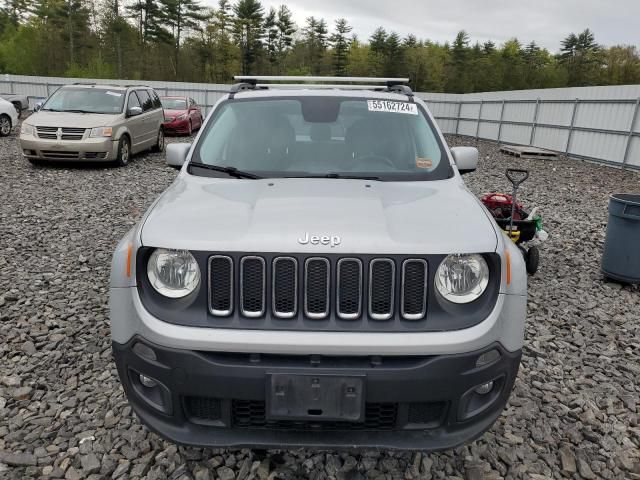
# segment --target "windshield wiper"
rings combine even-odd
[[[318,174],[300,175],[288,176],[285,178],[319,178],[342,179],[365,180],[377,181],[381,178],[377,176],[357,175],[353,175],[333,173],[328,173],[326,174]]]
[[[63,112],[74,113],[90,114],[94,114],[101,113],[101,112],[90,111],[79,109],[70,109],[66,110],[63,110]]]
[[[199,162],[189,162],[189,168],[196,167],[219,172],[228,174],[230,176],[240,179],[260,179],[263,177],[247,172],[241,171],[234,167],[226,166],[221,166],[206,164]]]

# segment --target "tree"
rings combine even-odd
[[[291,49],[293,42],[293,36],[297,30],[292,18],[292,13],[286,5],[282,5],[278,8],[276,27],[277,25],[276,48],[278,63],[278,73],[280,73],[282,69],[282,63],[284,62],[287,52]]]
[[[572,33],[562,40],[561,45],[562,45],[560,57],[561,63],[567,67],[568,73],[568,86],[583,86],[597,84],[600,76],[600,70],[602,63],[602,52],[601,48],[595,41],[594,35],[589,29],[585,29],[583,32],[577,35]]]
[[[386,56],[385,60],[384,73],[385,75],[390,77],[403,75],[405,70],[404,59],[404,47],[399,35],[393,31],[387,38],[385,50]]]
[[[262,39],[264,36],[264,28],[263,24],[264,8],[258,0],[240,0],[233,8],[235,14],[234,27],[234,37],[241,50],[241,55],[242,73],[245,75],[249,74],[255,63],[262,48]]]
[[[305,27],[302,32],[305,46],[307,51],[308,64],[312,73],[317,76],[322,73],[323,62],[328,46],[328,28],[324,19],[316,19],[314,16],[307,18]]]
[[[332,35],[330,39],[333,49],[333,58],[334,72],[336,76],[344,76],[346,73],[346,69],[348,61],[348,56],[350,45],[347,35],[352,31],[352,27],[348,25],[347,19],[342,18],[337,20],[336,21],[336,32]]]
[[[174,50],[174,63],[175,79],[178,80],[180,69],[180,48],[182,38],[186,31],[198,27],[198,21],[206,18],[203,7],[199,4],[197,0],[159,0],[164,11],[163,20],[164,24],[170,29],[173,38]]]
[[[4,0],[4,6],[0,10],[13,25],[17,25],[25,20],[29,15],[31,13],[34,6],[32,0]]]
[[[371,67],[371,73],[375,76],[383,76],[385,67],[387,48],[387,33],[383,27],[378,27],[369,39],[369,59]]]
[[[605,77],[606,83],[612,85],[623,85],[636,84],[640,83],[640,54],[635,46],[628,46],[620,45],[611,47],[604,53]]]
[[[461,30],[456,36],[451,48],[451,61],[448,67],[446,91],[454,93],[463,93],[471,90],[471,84],[468,65],[469,49],[469,37],[465,30]]]
[[[266,47],[267,55],[272,71],[278,61],[277,49],[276,48],[276,43],[278,35],[277,18],[277,13],[275,8],[271,7],[264,21],[264,27],[266,34]]]

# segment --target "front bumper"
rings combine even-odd
[[[172,133],[185,134],[189,132],[189,119],[183,120],[175,120],[171,122],[167,122],[163,123],[163,128],[166,133]]]
[[[125,344],[113,342],[113,350],[119,374],[129,401],[144,424],[162,436],[180,444],[220,447],[278,448],[300,446],[323,448],[369,448],[439,450],[452,448],[477,438],[490,428],[502,411],[507,401],[518,371],[521,351],[509,352],[497,343],[473,353],[414,357],[380,356],[340,357],[301,355],[266,355],[201,352],[166,348],[137,337]],[[272,374],[329,375],[339,377],[360,377],[364,379],[365,418],[359,422],[270,420],[265,412],[269,379]],[[499,359],[483,367],[475,367],[478,356],[491,350],[500,352]],[[475,394],[474,389],[490,380],[494,382],[493,390],[484,395]],[[148,388],[139,381],[140,373],[154,380],[158,386]],[[149,358],[149,349],[153,350],[156,360]]]
[[[117,156],[118,142],[110,138],[90,138],[74,141],[68,141],[46,140],[28,135],[21,135],[20,140],[20,146],[23,157],[32,159],[45,160],[53,160],[72,161],[76,160],[87,161],[109,161],[114,160]]]

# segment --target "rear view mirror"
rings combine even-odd
[[[479,158],[479,153],[476,147],[455,147],[450,149],[451,152],[456,165],[461,175],[473,172],[477,169]]]
[[[166,161],[169,166],[179,169],[183,166],[186,160],[191,147],[191,143],[169,143],[166,148]]]

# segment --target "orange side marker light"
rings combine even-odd
[[[507,285],[511,285],[511,262],[510,253],[509,251],[505,251],[506,269],[506,281]]]
[[[131,279],[132,271],[131,265],[133,250],[133,244],[129,244],[128,246],[127,253],[126,272],[126,276]]]

